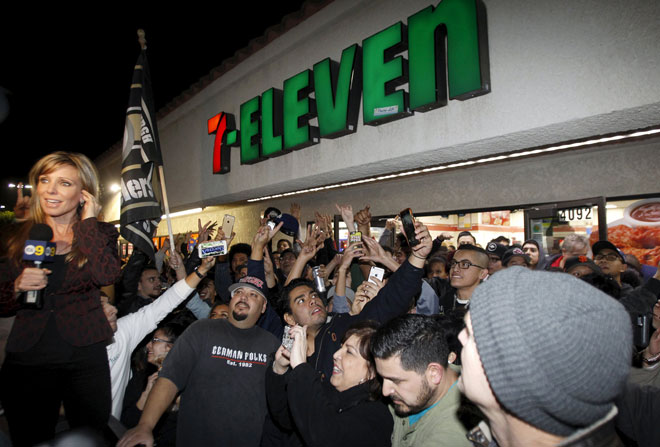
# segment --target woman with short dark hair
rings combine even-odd
[[[277,425],[291,433],[288,445],[315,446],[337,446],[348,445],[371,446],[389,446],[393,423],[392,417],[387,407],[381,400],[381,384],[376,374],[375,363],[370,351],[371,338],[378,326],[376,322],[365,321],[352,326],[344,336],[342,346],[333,356],[334,364],[332,378],[323,381],[312,365],[306,364],[307,350],[306,328],[298,326],[290,328],[294,341],[290,351],[283,346],[278,349],[272,368],[268,368],[266,382],[268,406],[272,418]]]

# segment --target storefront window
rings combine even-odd
[[[625,253],[634,255],[640,262],[656,267],[660,261],[660,197],[652,198],[606,201],[603,197],[540,205],[522,206],[518,209],[447,214],[433,214],[417,215],[416,220],[422,222],[428,227],[433,240],[442,233],[449,233],[452,238],[443,245],[455,247],[458,234],[462,231],[468,231],[476,237],[477,245],[484,247],[493,239],[503,236],[510,240],[510,244],[521,244],[527,239],[534,239],[538,241],[547,255],[559,254],[562,243],[567,234],[578,234],[587,237],[591,245],[605,236]],[[372,218],[371,235],[379,240],[384,230],[388,217],[381,216]],[[340,216],[336,216],[339,227],[338,246],[341,252],[347,246],[349,233]],[[607,233],[599,230],[599,221],[607,221]],[[394,240],[382,241],[387,245],[393,246]]]
[[[657,266],[660,261],[660,197],[635,200],[616,200],[607,202],[607,236],[609,241],[613,243],[626,254],[634,255],[642,264]],[[596,241],[592,237],[592,243]]]

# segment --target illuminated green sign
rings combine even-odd
[[[282,90],[272,88],[240,105],[240,133],[232,115],[221,112],[207,121],[208,133],[215,135],[213,163],[213,173],[223,174],[230,171],[229,151],[232,146],[240,146],[242,164],[250,164],[319,143],[321,138],[335,138],[356,132],[361,96],[362,102],[363,125],[378,125],[444,106],[449,99],[465,100],[490,92],[485,8],[481,0],[443,0],[436,7],[430,6],[409,17],[406,25],[399,22],[365,39],[360,47],[357,43],[343,50],[339,63],[328,58],[284,81]],[[311,118],[318,118],[318,128],[309,124]],[[408,60],[401,54],[408,50]]]

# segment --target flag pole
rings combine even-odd
[[[172,253],[172,251],[176,249],[174,241],[169,207],[164,176],[164,172],[162,164],[159,164],[158,169],[163,201],[164,206],[169,238],[170,242],[170,256]],[[138,29],[137,33],[138,35],[138,41],[143,51],[147,49],[146,42],[145,33],[143,29]]]

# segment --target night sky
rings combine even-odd
[[[5,156],[0,168],[0,204],[12,210],[15,199],[15,190],[7,188],[8,183],[26,179],[31,165],[42,156],[56,150],[80,152],[94,158],[122,139],[128,97],[133,68],[139,53],[137,28],[145,29],[156,107],[158,111],[253,39],[262,36],[268,27],[279,24],[285,15],[300,11],[303,0],[280,2],[234,2],[218,2],[216,7],[207,6],[196,8],[186,4],[171,10],[163,10],[163,3],[158,3],[153,11],[138,1],[124,7],[111,3],[89,4],[95,11],[61,6],[46,8],[32,4],[28,8],[3,7],[0,32],[0,148]]]

